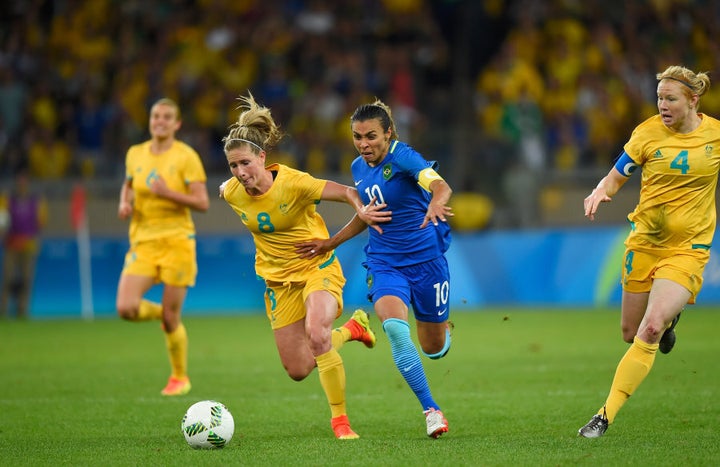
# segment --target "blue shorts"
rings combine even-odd
[[[412,306],[416,321],[441,323],[447,320],[450,312],[449,307],[449,269],[447,261],[443,255],[435,259],[427,262],[405,267],[393,267],[385,263],[369,261],[363,264],[367,270],[368,298],[372,303],[385,296],[395,296],[400,298],[408,307]]]

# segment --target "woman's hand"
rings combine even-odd
[[[295,250],[301,259],[310,259],[320,255],[322,255],[333,249],[329,239],[312,239],[295,245]]]
[[[118,219],[125,220],[132,215],[133,208],[131,203],[123,200],[124,201],[120,201],[118,208]]]
[[[387,203],[376,204],[377,198],[373,196],[368,205],[363,205],[360,209],[356,211],[359,218],[369,226],[381,234],[383,233],[382,228],[376,224],[380,223],[389,222],[392,218],[392,211],[385,210]]]
[[[613,201],[611,197],[607,195],[606,191],[602,188],[595,188],[584,200],[584,213],[586,217],[593,221],[598,208],[601,202],[608,202]]]
[[[447,222],[447,217],[451,217],[455,215],[454,214],[451,207],[443,203],[435,203],[431,202],[428,207],[423,223],[420,225],[420,229],[424,228],[430,223],[437,226],[439,221]]]

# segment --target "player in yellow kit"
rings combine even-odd
[[[715,195],[720,165],[720,121],[698,112],[700,97],[709,89],[710,80],[706,73],[696,73],[681,66],[671,66],[657,76],[658,113],[636,127],[615,165],[584,201],[585,215],[593,221],[600,203],[610,201],[637,167],[643,167],[639,203],[629,217],[631,231],[627,238],[622,274],[622,315],[621,322],[623,337],[631,345],[619,363],[606,402],[587,424],[578,431],[581,437],[595,438],[603,435],[623,405],[646,377],[653,365],[657,350],[667,354],[675,344],[675,325],[685,305],[694,303],[702,285],[702,278],[716,226]]]
[[[189,393],[191,386],[187,371],[187,357],[188,339],[186,330],[181,320],[181,313],[188,287],[194,286],[197,272],[195,229],[190,210],[206,211],[209,206],[205,172],[199,155],[188,145],[174,138],[181,125],[180,110],[174,101],[163,97],[152,106],[149,121],[150,140],[131,147],[126,155],[126,179],[121,190],[118,215],[121,219],[130,218],[129,237],[130,245],[118,285],[116,306],[120,318],[131,321],[161,320],[171,365],[171,375],[166,386],[161,393],[167,397]],[[161,304],[143,298],[147,291],[156,283],[164,283]]]
[[[376,339],[370,327],[367,313],[357,309],[348,322],[336,329],[332,328],[334,320],[341,315],[343,306],[342,291],[346,280],[334,251],[306,260],[296,251],[297,245],[312,238],[329,238],[327,228],[315,206],[322,200],[346,202],[356,210],[359,218],[368,223],[389,219],[390,212],[380,212],[380,208],[363,206],[355,188],[320,179],[282,164],[265,165],[267,152],[283,137],[268,108],[258,105],[251,96],[242,98],[243,110],[224,140],[224,148],[232,177],[221,185],[220,194],[238,215],[253,236],[256,249],[255,267],[257,275],[266,282],[265,304],[281,362],[291,378],[297,381],[304,380],[317,365],[321,385],[331,408],[331,426],[337,439],[354,439],[359,437],[352,429],[346,413],[345,382],[345,368],[338,351],[347,340],[361,341],[368,347],[374,347]]]

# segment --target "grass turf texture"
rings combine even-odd
[[[291,382],[282,369],[264,316],[188,317],[184,319],[190,338],[189,364],[193,386],[191,394],[170,399],[159,395],[170,371],[158,323],[129,323],[118,320],[0,322],[0,455],[3,465],[363,465],[716,465],[720,460],[719,404],[720,380],[717,369],[719,311],[690,307],[677,327],[678,343],[670,355],[658,354],[653,370],[602,439],[579,439],[575,433],[603,403],[617,363],[628,346],[620,338],[618,311],[486,310],[454,313],[453,347],[447,357],[438,361],[423,360],[434,394],[450,421],[450,432],[438,440],[427,439],[420,406],[395,369],[388,345],[374,314],[370,321],[379,336],[377,348],[370,350],[358,343],[350,343],[341,350],[346,366],[349,417],[361,440],[335,441],[329,423],[330,415],[315,372],[303,382]],[[231,444],[221,451],[197,451],[187,446],[179,427],[182,415],[191,404],[204,398],[223,401],[234,415],[236,428]]]

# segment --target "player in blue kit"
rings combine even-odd
[[[392,213],[391,220],[378,229],[369,229],[369,241],[365,248],[366,260],[363,264],[367,271],[368,296],[389,340],[395,365],[420,402],[426,419],[427,435],[436,438],[448,431],[448,423],[431,393],[418,350],[411,339],[408,318],[410,305],[415,316],[418,340],[423,354],[432,359],[442,358],[449,350],[451,342],[449,316],[449,269],[445,254],[451,242],[450,228],[446,221],[453,213],[447,204],[452,194],[451,188],[436,171],[437,162],[426,160],[410,146],[398,140],[390,108],[379,100],[357,108],[351,118],[353,141],[359,155],[351,165],[354,183],[368,210],[386,209]],[[333,250],[345,241],[366,230],[367,225],[356,217],[328,240],[316,239],[297,245],[298,251],[308,258]]]

